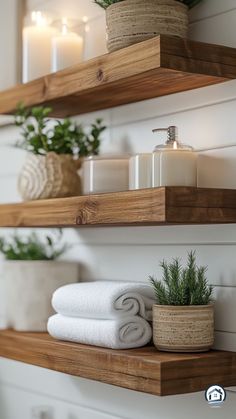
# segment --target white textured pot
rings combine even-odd
[[[7,326],[19,331],[47,331],[47,319],[54,313],[51,304],[52,293],[58,288],[64,285],[78,281],[78,263],[51,261],[5,261],[3,265],[1,283],[3,288],[3,280],[5,285],[6,305],[6,322]]]
[[[28,153],[26,160],[18,179],[18,189],[21,196],[24,201],[33,200],[54,198],[74,196],[81,195],[81,182],[77,171],[78,169],[78,162],[74,160],[71,155],[63,154],[59,155],[53,152],[49,152],[46,156],[36,155],[32,153]]]
[[[188,7],[178,1],[172,0],[125,0],[111,5],[106,10],[107,34],[107,46],[109,52],[115,51],[136,43],[149,39],[161,34],[183,37],[187,37],[188,25]]]

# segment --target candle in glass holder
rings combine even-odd
[[[83,194],[88,194],[105,193],[112,192],[125,191],[129,189],[129,155],[104,155],[102,156],[92,156],[88,158],[84,159],[83,166]]]
[[[191,146],[180,144],[176,138],[177,132],[177,127],[170,127],[167,129],[158,129],[152,131],[161,131],[166,130],[168,133],[168,141],[164,144],[158,145],[155,149],[153,154],[152,171],[152,187],[179,186],[197,186],[197,157]]]
[[[141,154],[137,154],[131,157],[129,163],[129,189],[132,190],[143,189],[152,187],[152,153],[143,153]]]
[[[63,19],[62,28],[61,33],[53,37],[52,44],[52,71],[55,72],[71,66],[78,63],[82,61],[83,57],[83,38],[74,32],[69,31],[66,19]]]
[[[51,50],[52,38],[55,32],[54,28],[50,26],[45,16],[39,11],[35,12],[32,12],[30,26],[26,26],[23,30],[23,83],[27,83],[27,82],[45,75],[51,72]]]

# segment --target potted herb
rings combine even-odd
[[[16,125],[22,127],[22,138],[17,145],[22,148],[28,151],[27,159],[19,177],[18,186],[19,192],[23,200],[32,200],[63,197],[81,195],[81,184],[78,170],[81,164],[81,158],[99,153],[100,141],[100,135],[106,129],[102,124],[102,120],[97,119],[90,129],[89,133],[86,133],[82,126],[74,123],[68,119],[61,121],[57,121],[49,128],[48,124],[49,122],[48,117],[52,109],[45,107],[35,107],[30,110],[20,104],[16,116]]]
[[[107,32],[107,44],[109,52],[115,51],[128,46],[151,38],[161,34],[172,35],[187,38],[188,24],[188,9],[198,4],[201,0],[95,0],[95,3],[106,10]]]
[[[12,328],[19,331],[46,331],[47,320],[53,313],[51,302],[52,295],[55,290],[64,285],[78,281],[78,264],[56,260],[67,250],[67,246],[62,243],[62,237],[61,233],[57,236],[48,236],[41,239],[34,233],[25,238],[15,235],[8,239],[0,238],[0,251],[5,259],[1,270],[0,281],[0,288],[1,302],[4,303],[4,314],[1,306],[0,328]]]
[[[187,266],[183,267],[178,259],[174,259],[172,263],[162,262],[161,265],[163,272],[163,281],[158,281],[151,277],[150,280],[155,292],[157,304],[153,306],[153,333],[154,343],[157,349],[162,351],[177,352],[201,352],[209,350],[212,346],[214,341],[214,307],[211,301],[213,289],[208,283],[206,276],[206,267],[197,267],[196,263],[195,252],[189,252]]]

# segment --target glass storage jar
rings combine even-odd
[[[93,194],[113,192],[124,191],[129,190],[129,155],[116,155],[106,154],[108,155],[95,156],[91,156],[85,159],[83,163],[83,171],[82,175],[83,181],[83,194]]]

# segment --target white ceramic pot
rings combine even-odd
[[[1,288],[4,292],[6,297],[6,306],[2,320],[2,324],[19,331],[47,331],[47,320],[54,312],[51,305],[51,300],[53,292],[58,288],[64,285],[78,281],[78,263],[51,261],[5,261],[1,273]]]

